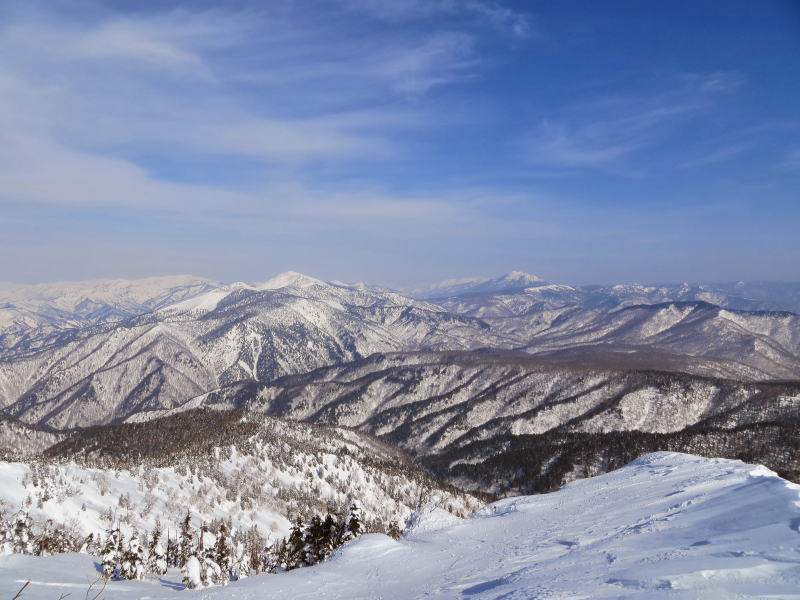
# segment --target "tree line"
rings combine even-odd
[[[115,579],[140,580],[149,574],[164,575],[170,567],[180,569],[183,582],[189,590],[223,584],[255,574],[287,571],[324,562],[340,546],[366,532],[383,532],[396,538],[401,535],[400,524],[393,522],[382,528],[375,523],[366,523],[357,502],[352,502],[343,515],[315,514],[305,520],[297,516],[288,535],[278,541],[263,537],[255,525],[246,530],[238,530],[223,519],[217,519],[194,526],[189,511],[175,530],[174,536],[168,531],[167,536],[158,520],[152,532],[140,533],[134,529],[126,535],[117,524],[98,536],[93,534],[83,537],[50,520],[39,529],[29,514],[22,510],[9,518],[3,515],[0,519],[0,554],[25,554],[43,556],[67,552],[81,552],[99,557],[103,576],[106,580]]]

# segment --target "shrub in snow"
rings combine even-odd
[[[195,555],[191,555],[187,559],[182,569],[182,580],[187,589],[197,589],[203,586],[203,583],[201,577],[201,567],[199,559]]]

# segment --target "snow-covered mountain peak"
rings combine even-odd
[[[292,270],[290,270],[279,274],[262,283],[255,285],[256,289],[263,290],[268,290],[279,289],[287,287],[295,287],[304,288],[319,285],[327,285],[324,281]]]
[[[518,270],[514,270],[501,276],[494,278],[471,277],[459,279],[450,279],[437,283],[409,290],[412,296],[420,298],[441,298],[465,294],[491,293],[515,289],[521,290],[544,281],[538,276]]]
[[[533,274],[531,274],[521,271],[513,270],[508,273],[499,279],[499,281],[527,284],[544,281],[543,279]]]
[[[71,281],[35,284],[23,284],[0,282],[0,301],[8,302],[13,304],[35,302],[55,302],[59,308],[69,307],[89,298],[95,302],[119,303],[143,303],[178,289],[212,287],[215,283],[207,279],[190,275],[152,277],[140,279],[102,279],[83,281]]]

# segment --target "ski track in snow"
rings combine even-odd
[[[556,493],[507,499],[487,506],[461,522],[436,510],[423,511],[399,542],[378,534],[365,535],[343,547],[328,563],[283,574],[255,576],[226,586],[195,592],[179,591],[177,572],[145,582],[111,582],[106,598],[143,599],[197,598],[226,600],[287,599],[479,599],[732,598],[800,598],[800,486],[786,482],[767,469],[734,461],[671,453],[649,454],[618,471],[569,484]],[[61,586],[67,593],[94,577],[93,557],[72,554],[46,558],[0,557],[0,597],[10,598],[28,577],[33,581],[24,600],[50,600]]]

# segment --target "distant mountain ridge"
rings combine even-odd
[[[141,412],[168,410],[204,393],[242,381],[269,383],[285,375],[308,373],[315,369],[357,361],[376,353],[511,350],[545,357],[551,360],[586,360],[615,350],[617,363],[649,361],[660,369],[741,380],[800,379],[800,316],[791,313],[736,311],[697,301],[645,304],[607,309],[570,304],[557,308],[519,308],[505,301],[526,297],[530,290],[548,290],[560,295],[562,288],[541,282],[520,292],[462,296],[448,301],[470,302],[477,298],[503,299],[505,311],[500,317],[487,310],[478,317],[445,302],[440,304],[362,286],[328,282],[289,271],[259,284],[237,283],[223,286],[184,281],[184,287],[157,286],[160,294],[177,295],[180,300],[140,315],[78,327],[30,332],[0,354],[0,409],[23,422],[61,429],[120,421]],[[518,274],[499,280],[529,282],[530,277]]]
[[[506,291],[523,289],[529,286],[544,282],[538,276],[520,271],[512,271],[504,275],[494,278],[473,277],[460,279],[449,279],[438,283],[406,290],[411,296],[426,299],[442,298],[464,294],[494,293]]]
[[[655,285],[629,284],[576,286],[547,282],[540,279],[532,280],[510,277],[514,273],[486,282],[465,283],[458,286],[434,287],[432,292],[412,293],[414,297],[431,298],[449,310],[473,316],[506,316],[573,305],[604,310],[639,304],[655,304],[686,301],[700,301],[735,310],[786,311],[800,314],[800,282],[745,282],[706,284],[691,284],[687,283]],[[503,281],[510,284],[503,288]]]
[[[211,290],[218,286],[217,282],[189,275],[181,275],[133,280],[117,279],[106,279],[78,282],[62,282],[30,285],[0,282],[0,351],[11,347],[28,338],[61,331],[120,321],[137,315],[144,314]]]

